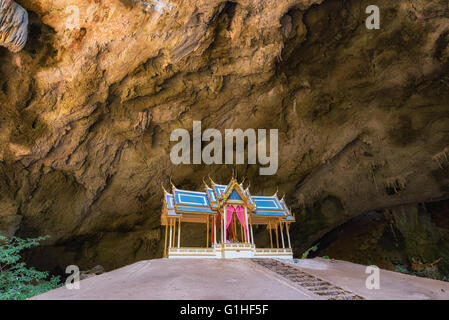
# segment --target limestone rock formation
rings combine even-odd
[[[193,120],[202,120],[203,128],[279,128],[279,170],[273,177],[259,176],[258,165],[237,165],[239,176],[247,176],[255,193],[272,195],[278,186],[297,215],[297,222],[292,229],[292,240],[298,254],[335,227],[364,212],[449,198],[449,163],[446,156],[449,142],[449,14],[446,0],[386,0],[378,3],[381,14],[380,30],[368,30],[365,25],[367,0],[147,0],[78,0],[72,5],[56,0],[19,0],[29,15],[29,39],[23,50],[13,54],[0,47],[0,209],[0,229],[23,236],[50,235],[50,239],[30,258],[48,267],[76,264],[86,270],[100,263],[107,270],[144,258],[161,257],[163,235],[160,230],[161,183],[168,187],[170,178],[179,188],[202,189],[202,178],[210,174],[215,181],[228,182],[233,165],[173,165],[170,161],[170,132],[181,127],[191,130]],[[204,230],[199,227],[182,233],[184,243],[194,243]],[[260,229],[257,238],[264,242],[265,232]]]
[[[22,50],[26,43],[27,39],[28,15],[26,10],[12,0],[0,0],[0,45],[5,47],[14,52]]]

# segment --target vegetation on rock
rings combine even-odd
[[[48,272],[39,271],[26,265],[26,263],[22,261],[22,257],[20,253],[26,249],[33,247],[38,246],[40,241],[47,239],[48,237],[43,237],[23,239],[16,237],[8,238],[0,235],[0,300],[17,300],[26,299],[36,295],[61,286],[60,280],[58,276],[50,276]]]

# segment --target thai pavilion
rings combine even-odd
[[[249,191],[249,187],[243,189],[243,183],[238,183],[233,177],[228,185],[215,184],[210,178],[211,187],[204,183],[204,192],[181,190],[172,185],[172,193],[167,192],[164,188],[164,193],[161,223],[165,228],[165,239],[164,256],[170,258],[257,258],[261,257],[272,258],[293,258],[289,232],[289,225],[296,220],[288,208],[283,198],[279,200],[276,194],[272,196],[252,196]],[[205,247],[181,247],[181,236],[182,222],[195,223],[201,223],[206,225],[206,231]],[[265,225],[270,237],[270,248],[257,248],[253,234],[253,225]]]

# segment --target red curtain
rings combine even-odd
[[[225,242],[227,239],[227,229],[228,231],[230,224],[231,226],[230,232],[233,237],[234,231],[231,223],[232,221],[233,214],[235,211],[238,220],[239,222],[243,227],[245,231],[245,237],[247,242],[249,243],[249,239],[248,228],[246,224],[245,217],[245,210],[243,206],[239,206],[235,208],[229,204],[226,208],[226,216],[227,222],[226,220],[225,237]]]
[[[240,206],[238,206],[236,210],[236,214],[238,219],[240,223],[243,227],[245,231],[245,237],[247,242],[249,243],[248,232],[248,230],[245,219],[245,211],[244,207]]]

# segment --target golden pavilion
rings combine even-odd
[[[161,221],[162,226],[165,226],[165,237],[164,256],[170,258],[293,258],[289,230],[289,226],[295,219],[285,202],[284,198],[279,199],[277,193],[272,196],[252,196],[249,191],[249,187],[243,189],[243,183],[239,183],[233,176],[228,185],[215,184],[210,178],[210,186],[204,183],[204,192],[183,190],[177,189],[172,183],[172,192],[170,193],[163,189],[164,194]],[[181,236],[182,222],[191,223],[201,223],[206,225],[206,231],[205,247],[181,247]],[[265,225],[270,237],[270,248],[258,248],[253,235],[253,229],[255,225]]]

